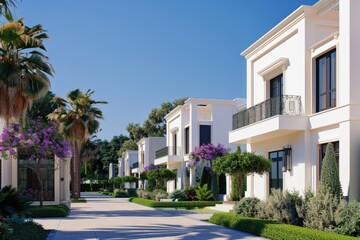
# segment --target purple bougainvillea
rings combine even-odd
[[[203,160],[208,160],[210,161],[215,159],[227,153],[228,151],[223,145],[219,144],[216,146],[210,143],[208,144],[204,144],[199,147],[200,148],[196,147],[195,148],[189,155],[189,160],[190,158],[189,165],[192,169],[193,168],[200,164]]]
[[[144,169],[145,172],[152,170],[158,169],[159,167],[159,166],[152,164],[145,166]]]
[[[44,169],[44,159],[51,158],[55,156],[63,160],[71,157],[71,148],[68,142],[59,134],[57,124],[53,122],[46,122],[30,120],[26,120],[25,128],[22,128],[20,124],[10,124],[4,127],[3,131],[0,137],[0,152],[5,156],[9,154],[18,158],[18,151],[23,159],[30,161],[36,165],[30,169],[35,170],[40,187],[39,196],[40,204],[42,207],[42,202],[44,198],[44,190],[40,172],[43,167]]]

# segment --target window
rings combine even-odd
[[[35,162],[27,160],[19,159],[18,162],[18,189],[21,194],[26,196],[33,200],[39,200],[39,191],[40,189],[36,173],[32,168],[35,168]],[[42,165],[41,172],[41,177],[43,182],[44,194],[44,201],[54,201],[54,159],[45,159]]]
[[[200,133],[199,136],[200,136],[199,139],[199,146],[202,146],[200,145],[211,143],[211,126],[209,125],[200,125],[199,128]]]
[[[321,172],[321,171],[323,160],[325,156],[326,148],[328,143],[323,143],[325,144],[321,144],[320,147],[319,152],[320,150],[319,157],[319,178],[320,180]],[[337,169],[339,172],[339,141],[335,141],[337,142],[331,142],[333,145],[335,153],[336,159]]]
[[[190,145],[189,138],[189,127],[186,127],[184,131],[185,139],[185,154],[188,154],[189,152]]]
[[[316,113],[336,106],[336,50],[333,50],[321,56],[316,59]]]
[[[173,133],[173,155],[177,155],[177,133]]]
[[[277,189],[283,189],[283,174],[282,170],[283,156],[283,151],[275,151],[269,153],[269,158],[272,162],[270,176],[270,189],[274,188]]]

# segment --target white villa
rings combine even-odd
[[[248,150],[262,154],[272,160],[272,168],[270,174],[248,176],[246,196],[255,196],[263,199],[267,197],[271,188],[278,188],[298,191],[302,194],[306,189],[316,190],[319,184],[320,168],[327,143],[333,143],[337,156],[341,184],[344,196],[360,198],[360,149],[360,70],[358,57],[360,53],[360,30],[359,26],[360,0],[321,0],[313,6],[301,6],[242,53],[247,61],[247,109],[236,113],[233,117],[234,128],[229,134],[229,141],[233,144],[246,144]]]
[[[142,172],[144,172],[144,167],[154,164],[155,156],[156,151],[165,147],[166,145],[166,138],[164,137],[146,137],[148,138],[143,138],[137,143],[138,145],[138,157],[139,161],[138,170],[139,177]],[[139,186],[142,184],[140,179],[139,181]]]
[[[128,150],[123,153],[122,158],[119,159],[119,163],[118,164],[119,168],[118,172],[118,176],[137,176],[138,178],[138,151],[136,150]],[[136,183],[132,183],[129,185],[130,183],[126,183],[124,188],[136,188]]]
[[[178,106],[165,116],[167,129],[166,138],[166,147],[156,152],[155,165],[166,164],[168,169],[176,169],[177,173],[177,179],[167,183],[167,191],[171,192],[177,189],[183,189],[188,186],[195,186],[196,181],[194,169],[189,170],[186,166],[189,159],[189,154],[194,148],[207,143],[211,143],[215,145],[219,143],[234,151],[238,144],[229,144],[228,137],[228,133],[232,128],[232,115],[236,112],[239,107],[245,103],[245,99],[225,100],[202,99],[190,98],[182,105]],[[220,177],[220,196],[229,196],[230,192],[230,178],[224,175]]]
[[[53,159],[44,160],[48,167],[42,171],[42,175],[44,186],[44,205],[52,205],[65,204],[70,206],[70,193],[69,189],[70,183],[70,159],[66,160],[62,160],[56,157]],[[32,169],[28,168],[28,161],[9,156],[7,159],[0,158],[0,184],[1,188],[10,185],[16,188],[25,195],[32,196],[38,195],[34,192],[39,188],[37,179]],[[34,202],[36,205],[38,202]]]

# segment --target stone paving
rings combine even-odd
[[[106,239],[110,240],[121,239],[181,239],[185,240],[190,239],[242,239],[246,240],[265,239],[260,237],[214,225],[201,220],[209,219],[211,214],[196,213],[192,212],[169,209],[155,209],[132,203],[126,199],[110,197],[94,193],[83,193],[81,198],[86,198],[87,203],[73,203],[69,216],[65,218],[58,218],[38,219],[34,220],[42,224],[47,229],[53,229],[47,240],[93,240]]]

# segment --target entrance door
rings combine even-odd
[[[270,189],[274,188],[277,189],[283,189],[283,174],[282,170],[283,158],[283,151],[275,151],[269,153],[269,160],[270,158],[272,162],[270,176]]]

